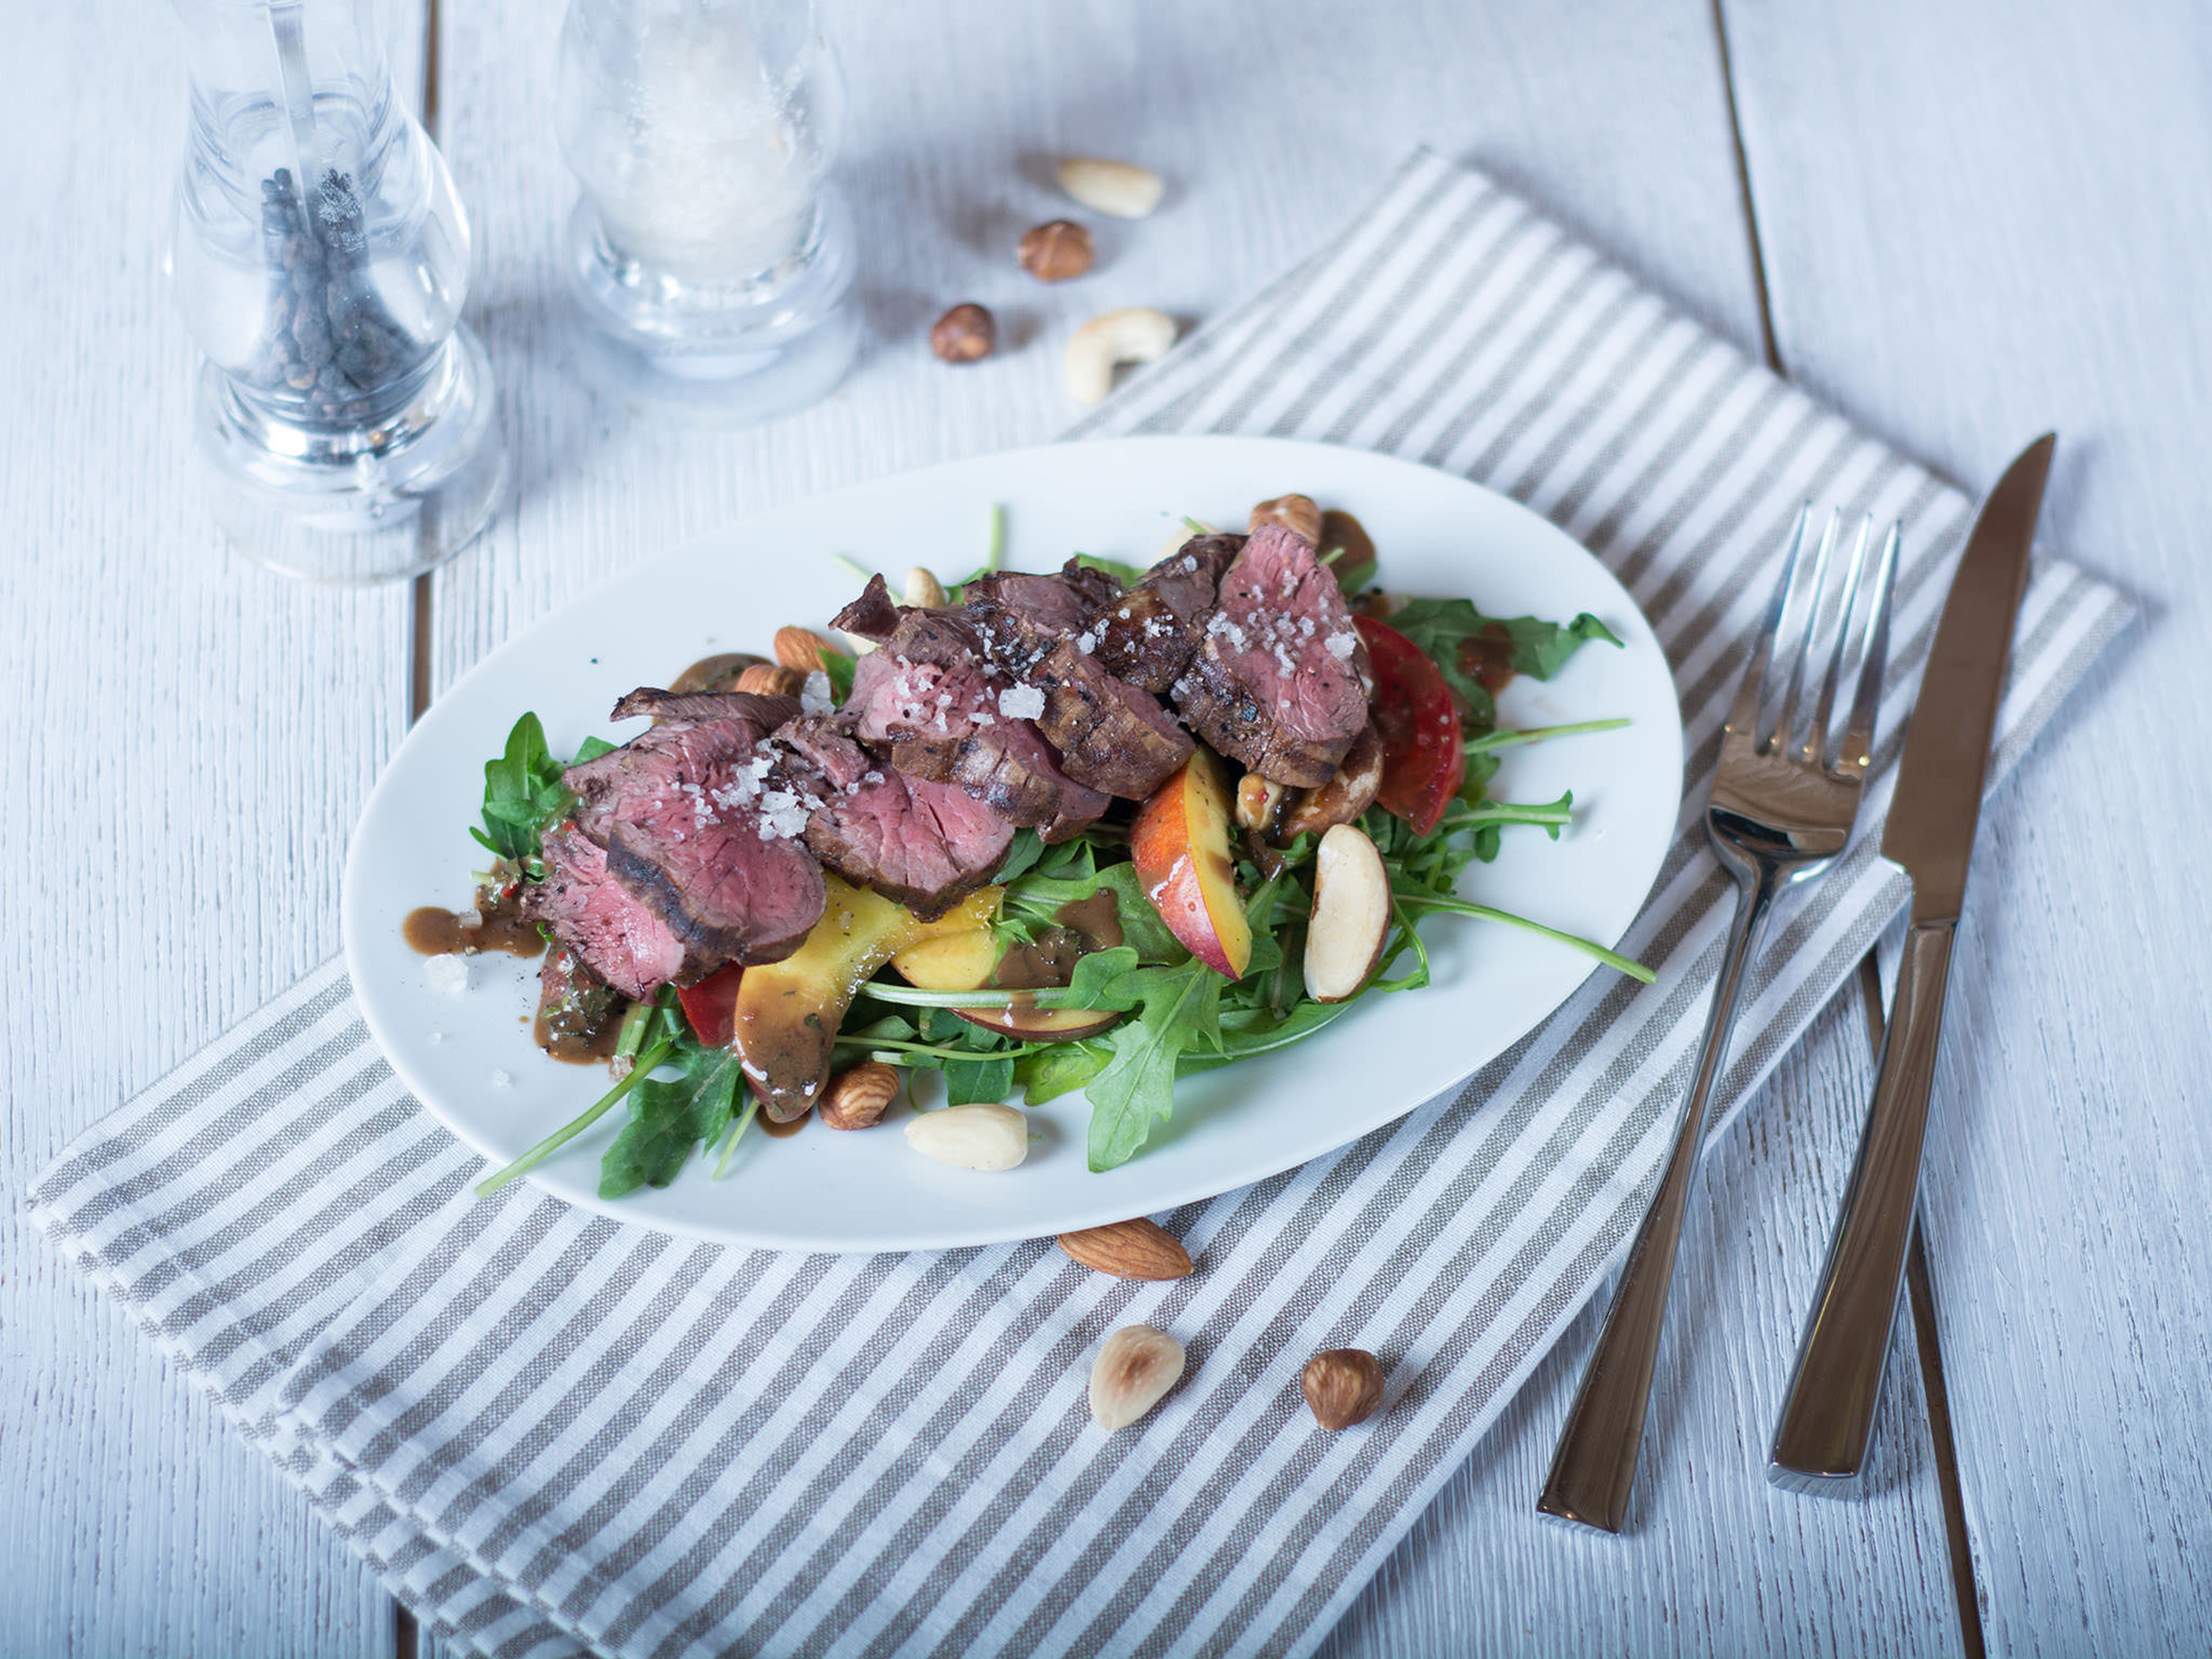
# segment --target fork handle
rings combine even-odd
[[[1863,1471],[1870,1443],[1916,1210],[1920,1169],[1955,924],[1954,921],[1917,921],[1908,933],[1869,1118],[1784,1399],[1770,1455],[1768,1478],[1778,1486],[1804,1492],[1844,1492]]]
[[[1754,944],[1778,884],[1774,871],[1763,867],[1742,876],[1694,1082],[1684,1104],[1674,1146],[1650,1209],[1638,1233],[1603,1327],[1561,1434],[1537,1507],[1541,1512],[1613,1533],[1622,1530],[1632,1492],[1686,1200],[1701,1147],[1707,1102],[1725,1058],[1735,1010]]]

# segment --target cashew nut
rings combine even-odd
[[[1069,342],[1064,363],[1069,392],[1079,402],[1097,404],[1110,392],[1115,368],[1124,363],[1146,363],[1162,357],[1174,343],[1177,325],[1167,313],[1152,307],[1131,307],[1102,313],[1083,325]]]
[[[946,592],[938,577],[927,568],[918,566],[910,569],[906,577],[903,588],[904,604],[909,607],[934,609],[943,607],[947,602]]]
[[[1164,183],[1158,174],[1133,164],[1097,158],[1073,158],[1060,163],[1056,170],[1059,182],[1067,194],[1084,205],[1112,216],[1132,219],[1146,217],[1158,206],[1164,193]]]

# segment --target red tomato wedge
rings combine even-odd
[[[734,1011],[743,970],[738,964],[728,964],[693,986],[678,988],[677,993],[683,1012],[699,1042],[708,1048],[728,1047],[732,1039]]]
[[[1384,771],[1376,799],[1389,811],[1407,820],[1420,836],[1430,834],[1446,812],[1464,781],[1466,762],[1461,713],[1435,663],[1409,639],[1381,621],[1361,615],[1353,619],[1366,643],[1376,681],[1370,712],[1384,745]]]

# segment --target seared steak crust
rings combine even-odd
[[[1165,695],[1188,667],[1201,639],[1200,628],[1216,602],[1218,584],[1245,543],[1243,535],[1196,536],[1156,565],[1124,593],[1111,596],[1094,609],[1089,623],[1095,642],[1093,655],[1104,669],[1131,684],[1155,695]]]

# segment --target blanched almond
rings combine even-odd
[[[1340,1002],[1357,994],[1376,966],[1386,939],[1391,915],[1391,892],[1388,872],[1372,841],[1355,825],[1342,823],[1327,830],[1316,851],[1313,904],[1304,955],[1304,975],[1308,994],[1321,1002]]]
[[[1026,1117],[1020,1110],[1000,1104],[973,1103],[928,1111],[908,1121],[903,1131],[910,1147],[926,1157],[952,1167],[980,1171],[1004,1171],[1023,1163],[1029,1147]]]
[[[1158,206],[1165,189],[1160,176],[1135,164],[1103,159],[1079,157],[1062,161],[1057,168],[1058,181],[1069,196],[1094,210],[1118,217],[1133,219],[1146,216]]]
[[[1103,1428],[1113,1431],[1131,1424],[1151,1410],[1180,1379],[1186,1358],[1182,1346],[1167,1333],[1140,1323],[1121,1328],[1108,1337],[1095,1360],[1088,1392],[1093,1419]]]

